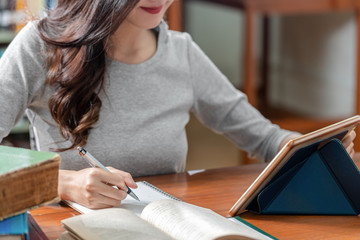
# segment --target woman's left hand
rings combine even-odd
[[[343,140],[342,138],[342,143],[344,147],[348,153],[351,158],[354,159],[355,153],[354,146],[354,142],[353,142],[356,136],[356,134],[354,130],[353,130],[347,134]],[[290,140],[294,138],[300,136],[298,135],[291,135],[284,139],[279,148],[279,152],[283,146]]]
[[[356,136],[356,134],[354,130],[353,130],[348,134],[347,134],[345,138],[342,141],[342,143],[344,147],[352,159],[354,157],[355,153],[354,146],[354,142],[353,142]]]

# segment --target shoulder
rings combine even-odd
[[[35,65],[41,68],[43,68],[45,65],[44,61],[45,43],[41,38],[38,32],[37,27],[38,21],[31,21],[26,24],[19,32],[7,48],[3,56],[4,60],[9,61],[13,64],[15,63],[22,64],[24,68],[28,66],[36,67]]]
[[[30,21],[23,27],[17,35],[15,39],[22,40],[31,41],[40,41],[40,37],[37,29],[38,21]]]
[[[37,27],[38,21],[30,21],[24,26],[11,43],[11,44],[14,49],[19,51],[19,50],[28,52],[32,52],[34,51],[38,53],[41,48],[42,50],[42,48],[44,44],[38,33]]]
[[[1,69],[2,71],[5,67],[7,72],[16,71],[21,71],[25,73],[29,76],[29,72],[38,74],[42,74],[46,66],[44,56],[43,58],[44,42],[40,37],[37,30],[37,21],[27,23],[11,42],[4,53],[0,60],[1,62]]]
[[[29,21],[20,31],[18,34],[18,36],[29,36],[34,37],[38,36],[37,31],[37,26],[39,21]]]
[[[160,32],[160,38],[168,45],[177,48],[183,48],[188,47],[190,43],[191,45],[193,42],[193,40],[189,33],[185,32],[181,32],[172,30],[169,29],[167,23],[163,20],[158,27]]]
[[[190,65],[192,61],[204,60],[202,59],[207,59],[206,55],[201,49],[196,42],[195,42],[190,34],[186,32],[181,32],[168,29],[168,26],[163,20],[159,26],[160,33],[159,38],[160,43],[166,44],[165,45],[168,53],[173,53],[180,59],[185,60],[183,59],[188,59]]]
[[[166,25],[162,27],[164,32],[166,32],[166,36],[165,38],[167,41],[167,45],[172,47],[175,48],[178,53],[186,53],[189,59],[194,59],[192,60],[197,61],[199,59],[208,59],[208,57],[195,41],[194,41],[192,37],[189,33],[170,30],[167,28],[167,24],[165,22],[161,22]],[[161,27],[161,23],[160,25],[159,27]]]
[[[170,39],[171,37],[171,40],[176,41],[190,43],[188,42],[193,42],[193,40],[190,34],[186,32],[181,32],[172,30],[168,30],[168,35]]]

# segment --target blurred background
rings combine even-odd
[[[360,19],[359,15],[360,1],[356,0],[175,0],[167,15],[167,19],[170,29],[189,32],[196,42],[236,87],[248,94],[249,101],[271,120],[284,128],[306,133],[351,116],[360,112],[357,105],[358,89],[358,31]],[[255,159],[250,159],[240,150],[222,136],[213,133],[201,125],[193,116],[187,128],[189,143],[187,170],[196,169],[222,167],[259,162]],[[16,33],[23,26],[24,13],[31,12],[43,16],[43,9],[55,7],[57,1],[33,0],[0,0],[0,45],[3,51]],[[13,131],[3,144],[29,147],[28,125],[25,118]]]

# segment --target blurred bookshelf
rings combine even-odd
[[[0,0],[0,58],[3,54],[5,52],[7,47],[15,37],[18,32],[24,27],[29,20],[34,19],[38,19],[44,17],[46,13],[46,10],[54,8],[57,4],[57,0]],[[30,148],[29,122],[25,115],[16,125],[11,131],[9,135],[2,140],[1,145],[5,145],[19,147]]]

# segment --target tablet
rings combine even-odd
[[[301,136],[291,140],[285,145],[268,165],[251,185],[232,207],[229,212],[229,216],[235,216],[247,210],[247,208],[252,201],[256,198],[259,193],[273,178],[277,178],[279,174],[282,174],[281,169],[297,151],[306,147],[316,144],[316,147],[319,148],[334,138],[341,140],[360,123],[360,116],[357,115],[334,124],[315,131]]]

